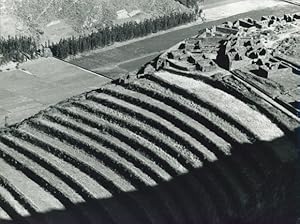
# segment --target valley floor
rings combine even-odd
[[[44,59],[39,59],[22,64],[18,70],[8,71],[0,73],[0,127],[4,127],[6,115],[9,125],[20,122],[24,119],[29,117],[44,109],[65,99],[89,90],[95,89],[110,79],[106,78],[54,58],[48,58]]]
[[[78,65],[111,78],[116,78],[127,72],[131,72],[148,62],[157,56],[163,51],[169,48],[183,39],[196,35],[199,30],[219,24],[229,20],[232,21],[236,20],[240,18],[249,17],[256,19],[264,15],[282,15],[285,13],[291,13],[299,11],[300,7],[280,1],[271,0],[251,1],[250,0],[234,1],[228,0],[230,1],[226,1],[227,5],[220,6],[218,2],[215,1],[207,6],[205,13],[208,21],[204,23],[198,22],[192,24],[179,27],[142,38],[122,43],[117,43],[106,48],[93,51],[81,56],[81,57],[70,60],[71,63]],[[247,7],[242,7],[246,4]]]

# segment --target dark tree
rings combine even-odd
[[[32,59],[36,57],[41,50],[43,52],[45,47],[50,47],[51,50],[54,56],[59,58],[64,59],[71,55],[76,55],[83,52],[110,45],[116,42],[126,41],[131,39],[145,36],[159,31],[166,30],[179,25],[194,21],[196,17],[195,13],[173,13],[171,14],[151,19],[147,19],[141,22],[130,22],[109,27],[101,28],[89,35],[76,37],[63,38],[57,43],[53,43],[47,42],[39,48],[38,47],[35,41],[32,37],[27,37],[23,36],[17,37],[0,38],[0,54],[2,56],[0,64],[10,61],[24,62],[27,59]]]

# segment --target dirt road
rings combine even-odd
[[[103,74],[112,78],[117,78],[121,74],[133,71],[148,62],[152,59],[159,55],[159,53],[169,48],[184,39],[197,34],[199,30],[216,25],[229,20],[232,21],[239,19],[239,18],[250,17],[258,19],[262,16],[271,14],[282,15],[285,13],[291,13],[299,11],[300,7],[296,7],[293,5],[284,3],[273,7],[274,8],[265,8],[237,14],[240,11],[230,12],[236,15],[220,19],[214,20],[200,24],[195,24],[191,26],[184,26],[180,28],[173,29],[172,31],[166,32],[159,35],[154,35],[135,41],[131,41],[127,44],[118,43],[114,46],[104,49],[100,49],[90,53],[85,56],[71,60],[70,62],[90,70]],[[226,15],[226,8],[224,5],[224,11],[219,15],[223,16]],[[240,6],[241,2],[249,2],[244,0],[234,3]],[[214,12],[216,8],[212,8],[210,12]],[[261,3],[258,7],[262,7]],[[212,14],[209,18],[213,18]]]

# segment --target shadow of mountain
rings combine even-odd
[[[298,179],[298,189],[295,183],[295,177],[297,173],[296,167],[297,161],[296,143],[291,143],[286,136],[271,142],[256,142],[252,144],[237,144],[233,146],[232,155],[226,156],[218,155],[218,161],[211,163],[206,161],[201,169],[191,169],[184,175],[177,176],[168,182],[163,182],[154,187],[146,187],[133,192],[120,193],[108,199],[92,200],[76,205],[93,223],[154,224],[172,223],[185,224],[193,223],[218,224],[242,224],[281,224],[296,223],[297,206],[300,207],[295,195],[300,186]],[[66,209],[61,211],[51,211],[26,217],[19,221],[10,221],[0,220],[0,224],[31,223],[49,223],[62,224],[89,223],[89,221],[74,220],[71,215],[78,211]]]

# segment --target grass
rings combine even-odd
[[[106,166],[115,171],[119,175],[123,178],[129,180],[130,183],[137,188],[143,187],[148,185],[153,186],[157,183],[152,180],[149,176],[145,174],[131,163],[112,151],[98,144],[98,136],[93,132],[89,130],[89,126],[81,123],[80,126],[73,121],[67,116],[57,113],[59,114],[53,115],[46,115],[46,118],[52,121],[69,128],[73,130],[69,132],[75,137],[82,139],[80,143],[76,144],[78,146],[82,145],[82,149],[86,154],[91,156],[95,158]]]
[[[198,126],[197,123],[198,122],[185,120],[186,124],[193,124],[194,129],[196,130],[190,130],[192,129],[182,123],[180,125],[183,130],[191,135],[200,142],[204,144],[205,145],[217,155],[218,159],[221,159],[223,156],[218,153],[219,150],[224,152],[223,146],[227,144],[226,142],[223,142],[218,139],[216,139],[212,133]],[[151,93],[152,89],[157,89],[157,87],[155,88],[152,82],[151,84],[151,92],[148,88],[149,94],[146,95],[151,95],[158,100],[167,104],[171,106],[178,105],[174,107],[178,108],[177,109],[181,110],[185,107],[183,105],[179,106],[178,102],[176,103],[169,98],[165,97],[165,93],[164,92],[164,96],[157,97],[160,95],[157,91]],[[228,166],[229,164],[228,171],[228,172],[232,172],[230,171],[229,170],[231,169],[235,170],[237,167],[241,166],[241,158],[236,160],[234,158],[232,164],[227,163]],[[144,93],[147,91],[144,89],[140,89],[143,87],[136,87],[135,85],[134,89]],[[170,119],[172,119],[173,123],[177,123],[177,119],[171,116],[173,115],[169,115]],[[170,109],[165,109],[168,111],[172,113],[172,114],[176,114],[176,112],[175,112]],[[144,79],[143,82],[140,81],[139,83],[144,83],[142,84],[146,85]],[[221,169],[225,169],[225,164],[223,164]],[[240,177],[236,179],[243,179],[243,176],[238,176]],[[186,107],[183,112],[189,111]],[[244,186],[244,188],[247,188],[251,185],[248,185],[248,187]],[[192,115],[188,112],[189,116],[191,116]],[[203,132],[200,135],[199,131]],[[232,174],[226,176],[233,176]],[[240,194],[245,194],[241,192],[240,192]],[[237,182],[235,185],[238,186]],[[235,180],[231,180],[234,181],[235,183]],[[162,108],[162,106],[159,107]],[[179,117],[179,115],[176,116]],[[249,157],[248,160],[250,159]],[[245,166],[245,161],[244,164]]]
[[[78,219],[89,220],[91,212],[85,217],[85,209],[76,206],[79,201],[86,202],[93,199],[109,200],[119,196],[112,209],[110,204],[95,203],[94,208],[99,208],[100,215],[103,219],[121,222],[123,214],[114,215],[113,208],[123,211],[129,220],[143,221],[143,223],[150,223],[156,220],[169,220],[170,215],[174,220],[190,222],[205,222],[211,218],[205,211],[210,211],[220,217],[231,217],[235,214],[248,214],[247,206],[257,202],[251,197],[262,190],[265,179],[270,177],[269,170],[276,166],[277,161],[263,149],[264,145],[257,143],[260,152],[253,151],[246,146],[241,150],[241,143],[251,143],[256,136],[246,122],[236,118],[227,107],[214,103],[212,96],[221,98],[225,94],[225,102],[240,103],[239,100],[219,90],[213,91],[215,87],[201,81],[172,74],[170,78],[166,73],[158,73],[157,76],[144,76],[126,85],[108,84],[99,89],[61,103],[16,126],[0,136],[1,156],[12,168],[18,169],[17,173],[24,173],[28,177],[20,177],[21,182],[27,182],[29,178],[37,183],[42,189],[47,190],[65,207],[70,208],[70,212],[76,212]],[[193,214],[198,212],[199,203],[210,207],[201,210],[201,216]],[[157,190],[173,181],[173,177],[175,182],[172,186],[161,190]],[[155,190],[151,196],[143,193],[149,190]],[[253,110],[249,107],[244,107],[248,114]],[[11,183],[15,185],[14,180],[10,179]],[[171,200],[176,204],[170,205]],[[27,192],[20,192],[26,196]],[[40,206],[38,201],[35,206]]]
[[[170,129],[166,127],[168,127],[172,126],[172,124],[165,121],[158,116],[155,115],[148,111],[141,108],[139,108],[124,101],[122,101],[116,98],[110,97],[108,102],[107,96],[100,94],[102,95],[97,95],[97,97],[92,97],[89,99],[98,104],[106,105],[104,106],[108,107],[108,108],[120,111],[123,115],[121,116],[128,115],[132,117],[142,123],[152,125],[150,126],[156,129],[170,137],[174,140],[181,141],[182,144],[183,139],[178,135]],[[137,133],[141,133],[146,131],[144,130],[142,131],[136,131]],[[133,125],[129,125],[129,127],[131,126]],[[189,143],[184,143],[187,144]]]
[[[37,170],[38,170],[38,174],[42,177],[49,178],[48,180],[59,188],[66,195],[74,200],[73,203],[76,202],[81,202],[83,201],[81,197],[76,193],[69,186],[65,184],[66,183],[70,180],[66,175],[60,175],[64,173],[63,172],[58,170],[56,167],[51,165],[48,161],[43,159],[37,154],[27,149],[26,147],[33,147],[31,146],[30,146],[24,142],[12,137],[13,136],[8,136],[8,138],[1,139],[3,140],[1,141],[13,148],[16,149],[14,157],[17,159],[18,158],[27,163],[32,169]],[[66,180],[66,182],[63,182],[63,180]],[[63,188],[60,187],[62,186]]]
[[[78,151],[66,146],[62,148],[63,144],[59,141],[51,138],[52,137],[47,136],[47,130],[42,126],[38,129],[32,129],[37,126],[33,123],[21,130],[30,133],[30,138],[27,139],[31,141],[48,152],[77,168],[81,172],[86,175],[80,173],[80,178],[85,183],[84,185],[92,195],[96,198],[107,198],[113,196],[110,192],[110,188],[104,188],[103,185],[105,186],[105,183],[110,183],[98,176],[96,171],[91,168],[92,167],[83,162],[76,158],[81,158],[82,156]]]
[[[225,140],[232,144],[236,142],[245,143],[250,143],[254,136],[228,114],[220,110],[201,97],[196,94],[194,94],[190,91],[188,89],[182,88],[163,79],[158,76],[148,76],[147,78],[162,87],[169,90],[164,92],[168,96],[180,102],[184,102],[192,111],[189,115],[200,122],[202,121],[205,125],[211,129]],[[155,88],[155,86],[152,87]]]
[[[65,209],[64,213],[80,223],[94,222],[99,217],[103,223],[158,223],[198,223],[221,223],[228,218],[232,223],[240,217],[254,220],[267,210],[277,211],[276,207],[284,196],[281,192],[285,190],[290,174],[285,170],[294,160],[283,160],[292,154],[293,144],[285,139],[274,140],[285,132],[279,122],[281,114],[275,115],[276,111],[229,76],[222,80],[213,80],[207,77],[203,78],[195,75],[176,74],[165,72],[159,72],[152,76],[146,75],[126,84],[110,83],[96,90],[65,101],[40,113],[32,118],[0,133],[0,163],[1,171],[0,180],[0,205],[14,220],[19,218],[16,213],[23,207],[28,213],[43,212],[53,209]],[[81,71],[69,67],[64,70],[65,74],[57,73],[56,69],[64,69],[65,64],[54,63],[43,71],[37,68],[35,62],[30,63],[32,75],[26,73],[31,79],[24,78],[22,73],[15,75],[21,79],[15,82],[12,77],[6,81],[18,91],[28,90],[27,95],[35,91],[21,86],[22,80],[32,88],[45,88],[52,83],[74,89],[85,84]],[[127,58],[126,63],[118,63],[120,52],[111,53],[107,60],[122,66],[132,62]],[[145,54],[149,50],[142,48],[127,57],[132,57]],[[4,105],[14,105],[14,93],[2,91],[3,96],[11,94],[11,102]],[[261,139],[272,141],[271,146],[258,141]],[[92,211],[85,205],[94,202]],[[91,65],[96,62],[97,58],[91,58]],[[1,182],[1,175],[8,180]],[[74,79],[76,84],[67,84]],[[137,63],[140,59],[131,61]],[[21,198],[28,198],[26,202]]]
[[[256,111],[251,108],[246,104],[231,95],[227,94],[227,93],[202,82],[193,80],[193,79],[165,72],[157,74],[157,75],[166,80],[183,88],[188,89],[192,92],[202,97],[209,102],[222,111],[226,111],[233,117],[241,124],[246,127],[253,132],[256,136],[260,136],[261,140],[270,140],[274,139],[283,135],[283,132],[263,114]],[[203,92],[206,94],[199,94]],[[219,101],[215,101],[216,98]],[[244,116],[240,116],[241,113]]]
[[[205,122],[204,124],[229,143],[233,146],[238,142],[243,143],[250,143],[255,141],[255,136],[245,127],[239,123],[228,114],[224,111],[220,110],[198,95],[193,93],[186,89],[180,87],[175,84],[170,83],[158,76],[147,76],[147,80],[148,79],[164,88],[165,88],[164,95],[171,97],[173,100],[177,100],[180,102],[184,102],[184,104],[193,110],[189,112],[189,116],[200,122]],[[255,153],[256,154],[248,155],[247,160],[251,160],[252,163],[257,163],[258,158],[267,156],[267,155]],[[151,85],[155,91],[155,85]],[[258,171],[259,174],[263,171]],[[242,158],[239,160],[242,161]]]
[[[16,211],[16,216],[19,216],[18,219],[22,220],[22,216],[26,216],[30,215],[26,209],[20,204],[19,203],[10,193],[7,189],[1,186],[0,187],[0,192],[2,199],[2,203],[9,202],[12,208],[11,210],[13,210],[14,207]]]
[[[127,128],[133,132],[142,136],[148,140],[152,142],[159,147],[164,149],[167,153],[176,158],[182,164],[186,165],[188,160],[195,167],[201,166],[201,162],[192,154],[188,150],[184,149],[181,145],[171,140],[166,136],[162,135],[159,131],[152,128],[131,118],[126,116],[127,117],[121,116],[125,119],[120,119],[119,117],[110,115],[115,114],[115,111],[109,110],[107,108],[99,106],[98,108],[103,110],[101,113],[98,109],[98,116],[103,119],[109,122],[116,122],[119,126]],[[111,113],[103,113],[103,111],[107,111],[107,109]]]
[[[62,180],[64,180],[68,185],[74,189],[76,193],[81,196],[76,196],[77,200],[81,201],[86,200],[93,197],[83,188],[83,182],[79,183],[81,179],[78,180],[78,171],[67,163],[61,160],[57,160],[53,155],[29,142],[27,139],[31,137],[24,132],[16,131],[11,134],[15,137],[11,141],[17,143],[19,142],[18,146],[14,148],[19,148],[19,151],[30,158],[32,158],[35,162],[39,164]],[[73,174],[77,173],[77,177]]]
[[[103,133],[97,133],[98,139],[98,143],[104,144],[102,146],[108,147],[116,152],[120,155],[133,163],[154,179],[160,182],[164,180],[169,180],[170,176],[162,169],[156,164],[146,156],[142,153],[140,153],[132,148],[127,144],[125,144],[126,140],[122,141],[115,137],[114,130],[104,126]],[[96,120],[103,117],[98,117],[98,109],[86,104],[76,104],[76,106],[74,105],[77,109],[77,112],[68,110],[69,111],[61,110],[68,114],[75,119],[78,119],[85,123],[89,123],[93,127],[97,127],[96,124],[91,123],[85,116],[78,114],[78,109],[82,110],[82,113],[86,115],[89,113],[88,117],[92,116]],[[94,117],[96,114],[98,118]],[[115,123],[115,121],[111,123]]]
[[[8,179],[1,175],[0,176],[0,186],[6,190],[14,199],[12,200],[16,200],[23,208],[27,214],[28,215],[37,213],[35,209],[28,199],[24,197],[20,191],[12,184],[8,181]],[[5,201],[10,201],[8,200],[7,200]]]
[[[32,116],[41,110],[60,101],[86,91],[98,88],[102,84],[109,80],[105,78],[80,69],[79,68],[53,58],[47,58],[28,62],[21,65],[21,68],[27,71],[27,73],[21,70],[18,70],[0,73],[0,127],[4,125],[4,120],[5,116],[8,116],[8,123],[11,125],[21,121],[26,118]]]
[[[102,198],[103,194],[108,191],[115,195],[121,192],[121,189],[126,189],[126,185],[120,185],[123,181],[120,179],[111,180],[111,177],[115,176],[112,171],[110,171],[103,165],[99,163],[95,163],[95,160],[88,156],[78,150],[74,150],[74,148],[70,145],[70,141],[76,140],[69,135],[63,135],[67,133],[56,128],[60,125],[55,124],[51,124],[49,121],[45,120],[43,122],[37,121],[31,123],[31,127],[35,128],[39,131],[43,132],[48,135],[61,136],[61,137],[65,136],[66,145],[59,141],[54,141],[54,139],[42,137],[43,141],[47,140],[48,143],[40,141],[42,140],[35,139],[35,142],[45,146],[42,148],[49,150],[67,162],[68,162],[79,169],[97,182],[97,184],[88,185],[85,187],[94,188],[99,188],[91,192],[97,195],[96,198]],[[119,203],[118,202],[119,209],[123,209],[127,207],[119,208],[125,205],[124,204],[128,203],[137,210],[140,210],[138,216],[144,212],[140,208],[136,207],[135,202],[129,197],[124,195]],[[58,148],[54,147],[52,144],[58,145]],[[58,150],[59,147],[62,151]],[[50,145],[48,142],[50,139]],[[60,145],[64,147],[60,147]],[[129,187],[127,184],[127,188]],[[97,166],[94,165],[97,164]]]
[[[8,178],[4,173],[9,172],[15,176],[9,177],[11,182],[20,189],[25,190],[27,188],[26,194],[31,193],[30,197],[32,200],[37,199],[37,196],[40,197],[43,195],[47,201],[46,203],[39,203],[40,198],[36,201],[39,208],[43,208],[43,204],[51,207],[51,208],[62,209],[63,205],[53,196],[49,195],[49,193],[56,195],[58,199],[62,199],[64,201],[59,193],[57,194],[54,192],[55,188],[49,184],[46,180],[37,175],[34,171],[21,162],[17,160],[6,151],[2,149],[1,152],[1,168],[6,168],[6,172],[3,171],[3,175],[4,175]],[[35,183],[27,183],[29,188],[30,185],[31,187],[30,191],[27,187],[25,188],[16,183],[20,177],[24,180],[18,171],[20,171]],[[44,189],[43,194],[37,185],[37,184]],[[35,196],[31,195],[34,193],[38,195]]]
[[[50,172],[46,169],[39,165],[39,162],[36,162],[38,157],[34,156],[30,154],[31,158],[27,157],[28,153],[26,156],[13,150],[13,149],[7,147],[5,151],[8,155],[13,157],[17,161],[21,161],[23,169],[27,172],[30,177],[35,179],[36,177],[41,179],[37,182],[42,186],[43,186],[45,190],[51,192],[51,194],[59,200],[65,207],[78,212],[76,216],[79,219],[87,219],[83,217],[84,215],[74,207],[74,203],[79,202],[75,192],[61,179],[57,178],[57,176]],[[14,147],[15,149],[18,148],[18,144],[14,142],[5,137],[7,141],[1,140],[10,146]],[[32,157],[36,160],[31,160]]]
[[[298,122],[274,107],[257,95],[249,90],[235,79],[231,77],[229,77],[218,84],[220,88],[226,90],[237,98],[245,102],[250,106],[264,114],[273,122],[275,123],[283,130],[289,135],[293,135],[295,139],[295,133],[293,134],[297,128],[298,128],[299,124]],[[240,90],[240,91],[237,92],[234,88],[238,85]]]
[[[76,154],[76,158],[82,158],[79,160],[83,160],[86,168],[89,167],[89,170],[94,170],[90,173],[97,173],[98,176],[105,178],[107,183],[109,182],[112,190],[115,189],[119,191],[125,190],[128,191],[136,190],[130,183],[125,180],[121,179],[120,176],[111,169],[91,156],[83,152],[83,147],[91,147],[83,142],[82,142],[72,134],[70,134],[70,130],[63,126],[56,123],[53,123],[46,119],[44,119],[36,122],[44,129],[53,134],[63,141],[68,144],[71,149],[68,150],[73,149],[72,155]],[[75,151],[74,148],[75,146]]]
[[[180,112],[183,116],[182,115],[182,120],[188,124],[194,124],[193,126],[204,135],[210,139],[210,147],[207,148],[212,148],[216,147],[222,150],[225,154],[229,153],[229,144],[206,127],[209,127],[206,122],[203,122],[199,119],[192,120],[198,116],[194,116],[195,112],[185,105],[182,101],[185,102],[181,98],[181,101],[176,100],[174,96],[170,97],[168,95],[166,92],[169,92],[168,89],[165,89],[158,85],[157,85],[150,81],[143,80],[143,82],[138,83],[130,84],[131,88],[132,88],[142,93],[164,103],[172,108],[172,109],[167,110],[176,114],[176,111]],[[212,142],[217,145],[213,146]],[[183,124],[179,126],[184,126]]]
[[[195,133],[194,135],[192,130],[191,132],[188,127],[183,123],[178,122],[178,118],[181,117],[177,113],[175,113],[166,107],[161,105],[158,107],[161,109],[156,108],[149,98],[147,101],[146,98],[140,95],[138,100],[135,100],[136,104],[144,108],[144,109],[149,110],[154,113],[156,113],[156,111],[160,111],[158,116],[162,116],[165,119],[171,119],[173,123],[178,123],[177,128],[179,124],[181,127],[185,126],[184,131],[195,136]],[[114,93],[113,95],[118,97],[118,95],[122,97],[121,98],[131,101],[129,102],[134,102],[132,98],[133,94],[128,95],[128,91],[126,91],[126,95],[129,97],[121,96],[120,92],[125,92],[120,90],[119,88],[118,93]],[[199,136],[195,137],[200,143],[197,144],[199,152],[200,151],[202,151],[199,147],[205,138],[207,140],[206,136],[202,135]],[[162,108],[164,108],[164,111],[168,111],[173,114],[164,115]],[[209,147],[210,151],[214,147]],[[232,181],[237,181],[233,177]],[[242,191],[238,193],[243,195]],[[225,165],[222,165],[223,169],[224,169]],[[174,114],[175,115],[176,114],[176,119],[173,115]],[[200,133],[198,132],[194,130],[194,132]],[[213,150],[213,152],[218,152],[214,150]],[[111,91],[108,93],[112,93]],[[201,159],[203,156],[202,154]],[[113,88],[116,89],[116,87]],[[148,101],[147,102],[147,103],[144,102]],[[193,123],[192,121],[193,125],[195,122]],[[210,141],[206,142],[209,143],[209,142]],[[229,184],[232,185],[232,183]],[[190,123],[192,122],[187,122]],[[198,154],[200,153],[195,153]]]
[[[169,109],[169,108],[158,101],[155,100],[155,101],[148,97],[140,95],[138,98],[136,92],[132,91],[120,92],[122,91],[115,91],[115,87],[114,90],[110,89],[105,89],[104,92],[105,93],[130,102],[134,104],[159,116],[162,117],[172,123],[178,128],[180,128],[183,126],[187,127],[181,119],[182,118],[177,116],[180,114],[173,115],[165,109]],[[198,143],[198,146],[196,150],[199,157],[203,160],[207,159],[211,161],[217,160],[216,159],[215,155],[200,143]],[[185,132],[188,130],[186,129],[183,131]],[[193,141],[192,138],[191,141]]]
[[[178,143],[173,139],[171,139],[167,136],[163,135],[159,129],[155,129],[147,124],[140,122],[131,117],[114,110],[99,105],[94,111],[98,117],[107,121],[111,123],[115,123],[122,127],[127,128],[133,132],[137,134],[141,135],[148,140],[152,142],[159,147],[162,148],[171,155],[179,160],[183,164],[187,164],[187,159],[194,167],[198,167],[202,164],[196,156],[192,154],[186,149]],[[82,105],[81,104],[81,108],[90,109]]]
[[[98,128],[104,127],[104,130],[110,133],[115,135],[117,138],[117,136],[128,144],[133,145],[139,146],[143,153],[144,154],[151,156],[154,161],[153,156],[157,155],[160,157],[155,159],[156,161],[160,160],[162,164],[166,164],[168,167],[173,166],[173,170],[174,168],[179,174],[183,172],[186,172],[186,169],[175,159],[177,158],[172,156],[164,150],[163,150],[157,145],[152,142],[143,136],[139,133],[135,133],[131,130],[130,129],[126,131],[127,127],[121,127],[120,124],[115,125],[113,121],[112,126],[110,122],[104,122],[100,119],[96,119],[94,120],[98,122],[96,123],[98,124],[94,123],[93,127],[96,127],[97,124]],[[174,165],[169,165],[173,163]],[[174,171],[171,172],[174,173]],[[131,141],[132,143],[129,142]]]

